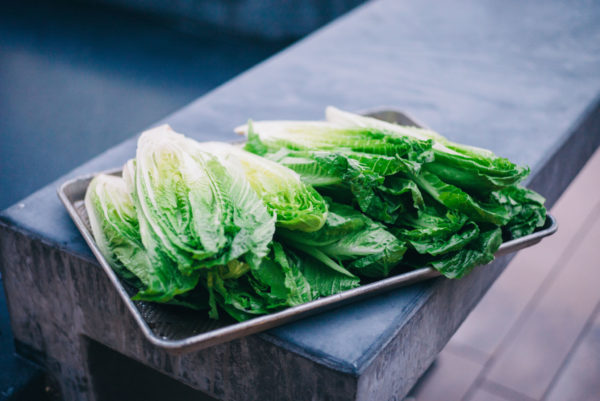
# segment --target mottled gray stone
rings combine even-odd
[[[600,6],[594,2],[545,1],[524,3],[519,1],[403,2],[386,0],[370,3],[237,78],[164,120],[175,128],[198,139],[234,139],[231,128],[249,118],[320,118],[327,103],[351,110],[371,109],[378,105],[391,105],[406,111],[456,141],[482,146],[533,168],[528,183],[548,198],[548,206],[552,205],[600,143],[600,24]],[[401,289],[272,330],[178,358],[157,350],[144,341],[53,193],[58,181],[2,213],[1,258],[16,339],[56,361],[72,394],[91,388],[80,336],[86,336],[153,367],[215,397],[226,400],[265,399],[402,399],[505,266],[505,257],[459,281],[438,280]],[[72,176],[118,166],[134,154],[134,138],[104,153],[68,175]],[[266,395],[263,385],[275,393]]]

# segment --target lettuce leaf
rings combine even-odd
[[[513,239],[522,237],[531,234],[537,228],[543,226],[546,220],[546,210],[544,206],[545,199],[537,193],[531,190],[515,185],[491,193],[490,198],[500,204],[507,206],[510,211],[511,217],[507,224],[502,228],[506,235],[506,239]]]
[[[172,131],[167,125],[142,133],[139,139],[135,162],[134,195],[140,226],[143,244],[149,250],[160,249],[172,259],[183,274],[189,275],[198,270],[226,264],[231,261],[240,258],[252,265],[257,265],[266,254],[274,232],[274,219],[246,179],[242,170],[237,167],[203,151],[198,143]]]
[[[412,177],[418,186],[429,194],[435,200],[446,207],[451,210],[457,211],[466,215],[475,222],[495,224],[499,226],[507,223],[511,218],[511,213],[509,209],[505,204],[496,202],[486,202],[479,200],[457,187],[446,183],[434,174],[428,171],[423,171],[419,175]]]
[[[475,193],[482,194],[516,184],[525,178],[529,173],[529,168],[516,165],[505,158],[498,157],[492,152],[486,149],[454,143],[435,132],[427,129],[399,125],[343,111],[329,106],[326,111],[327,120],[340,126],[350,128],[378,129],[394,136],[415,138],[420,140],[427,139],[432,140],[435,163],[427,164],[426,168],[435,174],[445,182]]]
[[[327,215],[327,206],[321,195],[310,185],[302,181],[299,175],[292,170],[282,165],[225,143],[210,142],[202,144],[202,149],[218,157],[226,163],[239,163],[239,167],[243,170],[250,185],[271,213],[275,213],[277,220],[277,226],[293,230],[308,231],[315,231],[322,227]]]
[[[140,290],[133,299],[151,301],[176,303],[175,296],[186,293],[194,288],[198,282],[198,274],[182,275],[175,264],[158,249],[155,253],[147,251],[143,244],[140,233],[140,226],[134,204],[126,184],[122,178],[102,174],[97,176],[90,182],[85,197],[85,203],[95,241],[103,255],[116,273],[127,282]]]
[[[438,211],[436,207],[431,206],[427,206],[417,212],[416,216],[407,214],[400,219],[391,231],[401,239],[409,243],[411,247],[416,250],[419,254],[427,254],[432,256],[436,256],[461,249],[479,235],[479,229],[477,225],[468,219],[466,215],[448,210],[444,212]]]
[[[293,248],[298,248],[317,259],[321,260],[324,255],[340,265],[344,264],[349,270],[357,274],[368,277],[386,277],[394,267],[399,264],[406,250],[406,245],[393,235],[381,224],[375,222],[362,213],[349,206],[331,202],[327,221],[321,230],[311,233],[302,233],[280,230],[277,235]],[[337,269],[341,273],[345,272]]]

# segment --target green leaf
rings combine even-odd
[[[361,275],[369,277],[384,277],[388,275],[393,267],[399,264],[407,246],[387,230],[383,225],[376,223],[365,215],[349,206],[331,202],[327,221],[322,229],[313,233],[297,233],[281,230],[277,233],[290,246],[302,250],[342,274],[353,277],[341,264],[346,263],[349,269]]]
[[[133,299],[162,302],[173,302],[176,295],[182,294],[194,288],[198,281],[198,274],[185,276],[180,273],[176,265],[163,254],[160,249],[147,251],[142,242],[137,214],[126,184],[122,178],[102,174],[97,176],[90,182],[85,197],[85,203],[95,241],[106,260],[120,277],[140,290]]]
[[[355,276],[351,277],[345,274],[342,274],[332,269],[326,267],[320,262],[309,255],[301,252],[287,252],[298,267],[310,285],[312,290],[316,293],[314,297],[324,297],[332,295],[354,288],[358,287],[360,283],[359,278]]]
[[[435,207],[430,206],[426,206],[414,216],[408,214],[401,217],[391,231],[401,239],[406,241],[420,254],[425,254],[436,256],[461,249],[466,245],[479,236],[479,227],[473,222],[468,220],[467,216],[448,210],[443,213],[439,212]]]
[[[494,229],[482,232],[478,238],[470,243],[464,248],[448,255],[430,262],[432,267],[439,271],[445,276],[449,278],[461,278],[472,270],[475,266],[487,264],[494,259],[494,254],[502,243],[502,236],[500,227]]]
[[[188,275],[197,270],[226,264],[232,260],[241,258],[251,264],[257,264],[267,252],[274,230],[274,219],[249,184],[242,170],[234,164],[227,163],[205,152],[198,143],[172,131],[167,125],[146,132],[139,138],[135,168],[135,198],[144,246],[149,250],[160,249],[174,261],[182,273]]]
[[[267,207],[270,212],[275,214],[277,218],[277,226],[293,230],[308,231],[316,231],[324,224],[327,214],[327,206],[321,195],[311,186],[303,182],[298,174],[292,170],[275,162],[245,151],[236,147],[223,143],[211,142],[202,144],[202,149],[215,155],[225,163],[237,163],[243,172],[250,185]]]
[[[367,117],[345,112],[329,106],[326,111],[327,120],[347,129],[377,129],[394,136],[413,138],[419,140],[429,139],[433,141],[433,149],[435,156],[435,162],[424,166],[445,182],[475,193],[484,194],[492,190],[498,189],[518,183],[528,175],[530,168],[517,166],[505,158],[498,157],[489,150],[452,142],[435,132],[427,129],[407,126],[402,126]]]
[[[466,215],[475,222],[484,223],[489,223],[497,225],[505,225],[511,218],[510,210],[502,204],[496,203],[487,203],[476,199],[456,186],[451,185],[444,182],[434,174],[427,171],[423,171],[417,176],[413,177],[418,186],[429,194],[434,199],[451,210],[457,211]]]
[[[508,206],[511,214],[511,219],[503,229],[506,234],[507,239],[513,239],[522,237],[531,234],[537,228],[543,226],[546,220],[546,210],[544,206],[545,199],[534,191],[514,185],[492,193],[491,198],[500,204]]]
[[[293,150],[312,150],[349,151],[367,154],[373,154],[385,156],[410,158],[414,157],[430,159],[432,155],[422,156],[423,152],[431,149],[431,141],[427,139],[423,140],[401,136],[396,136],[375,128],[342,127],[338,125],[325,122],[313,121],[262,121],[251,123],[252,131],[249,126],[240,127],[235,131],[248,135],[252,133],[258,135],[260,141],[259,145],[253,137],[247,150],[253,150],[262,155],[274,152],[282,148]]]
[[[517,166],[504,158],[492,157],[494,158],[484,158],[472,153],[464,152],[469,156],[450,154],[443,152],[435,151],[435,163],[428,164],[425,168],[429,171],[435,174],[443,180],[448,183],[477,194],[484,194],[490,191],[503,188],[519,182],[529,174],[529,168]],[[460,150],[456,145],[453,149]]]

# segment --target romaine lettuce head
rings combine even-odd
[[[148,249],[161,249],[175,262],[182,273],[189,274],[196,270],[223,265],[237,258],[250,264],[258,264],[267,253],[274,231],[275,220],[246,179],[243,171],[237,166],[203,151],[197,142],[176,133],[169,127],[165,125],[143,133],[139,139],[135,163],[134,193],[144,246]]]
[[[246,135],[248,139],[247,150],[260,155],[277,152],[281,149],[300,150],[315,150],[341,152],[349,152],[359,155],[363,154],[367,155],[390,156],[396,158],[401,158],[422,163],[432,160],[431,146],[432,141],[428,139],[423,140],[406,136],[392,135],[375,127],[366,127],[344,126],[328,122],[314,121],[266,121],[254,122],[250,121],[247,125],[236,128],[236,132]]]
[[[173,301],[173,297],[186,292],[194,288],[198,281],[198,274],[187,276],[182,275],[172,261],[162,255],[154,258],[147,252],[142,243],[137,215],[134,204],[124,180],[119,177],[101,174],[97,176],[90,182],[85,197],[85,204],[94,238],[99,249],[114,271],[124,280],[140,290],[134,299],[162,302]]]
[[[310,185],[303,182],[298,174],[285,166],[225,143],[211,142],[201,144],[202,149],[226,162],[239,164],[252,188],[264,203],[269,211],[277,215],[277,225],[292,230],[297,230],[309,232],[319,230],[323,225],[327,216],[327,204],[320,194]]]
[[[469,191],[482,194],[518,183],[529,174],[529,168],[515,165],[506,158],[499,157],[489,150],[472,146],[458,144],[450,141],[432,130],[399,125],[343,111],[330,106],[326,110],[326,117],[329,122],[348,129],[377,129],[394,136],[433,140],[433,149],[436,161],[423,166],[439,176],[443,181]]]

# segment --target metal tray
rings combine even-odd
[[[248,321],[239,323],[228,317],[217,320],[209,319],[206,313],[168,305],[131,300],[130,298],[136,291],[118,278],[100,252],[93,238],[83,200],[88,185],[95,173],[70,180],[62,184],[58,191],[59,197],[90,248],[141,329],[144,336],[153,344],[172,353],[188,353],[262,331],[314,314],[406,285],[440,276],[440,273],[432,268],[426,267],[406,272],[367,284],[360,287],[271,314],[254,318]],[[545,224],[540,230],[528,236],[503,243],[497,252],[497,256],[513,252],[537,243],[543,238],[554,233],[557,229],[556,220],[549,214]],[[363,113],[384,120],[410,125],[421,126],[403,113],[391,110]],[[105,172],[120,176],[121,169]]]

